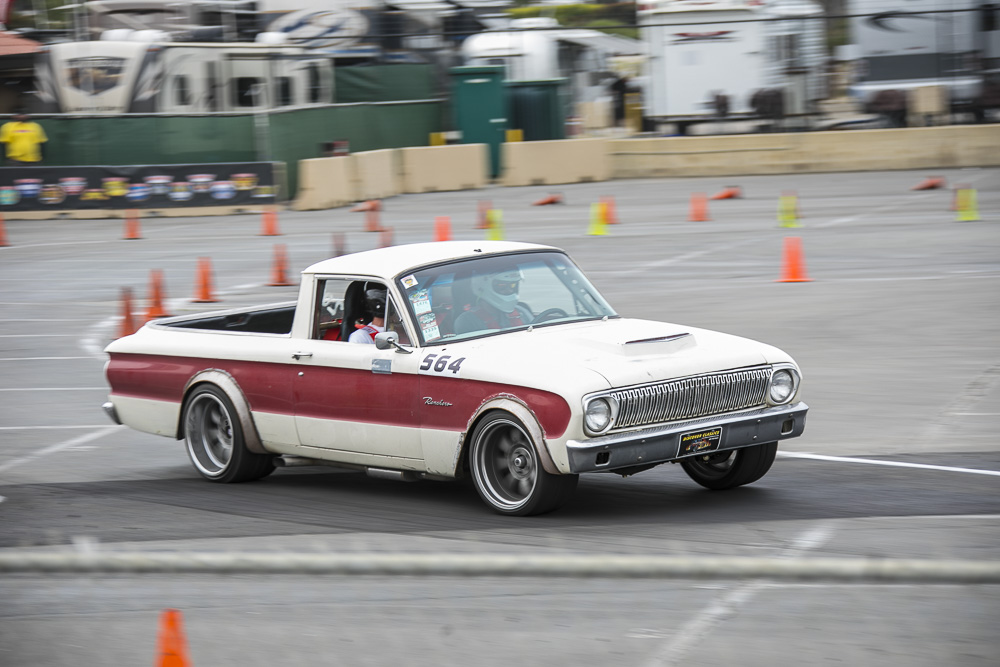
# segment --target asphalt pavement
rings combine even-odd
[[[8,245],[0,253],[0,552],[124,550],[443,553],[741,555],[804,559],[817,556],[997,560],[1000,530],[1000,168],[704,179],[641,180],[399,196],[385,201],[380,223],[392,233],[365,232],[364,214],[348,210],[279,213],[279,236],[263,236],[259,215],[142,219],[141,239],[125,240],[122,220],[5,221]],[[433,239],[435,216],[448,216],[454,239],[485,238],[477,223],[483,201],[502,211],[505,238],[551,244],[568,250],[620,314],[721,330],[776,345],[793,355],[804,371],[803,398],[811,407],[804,437],[783,443],[772,471],[755,485],[720,493],[707,492],[670,464],[624,479],[614,475],[584,476],[572,504],[544,518],[515,519],[490,515],[468,483],[397,483],[329,469],[280,470],[261,482],[223,487],[200,480],[177,442],[115,426],[104,415],[103,347],[119,333],[123,288],[132,288],[136,316],[145,312],[153,269],[162,270],[170,314],[291,300],[296,287],[270,287],[277,244],[286,246],[291,274],[346,247],[347,251]],[[577,664],[584,665],[852,664],[993,665],[999,652],[997,586],[856,584],[585,579],[144,575],[0,575],[0,665],[149,664],[154,658],[161,611],[179,608],[193,665]],[[785,237],[801,238],[807,282],[781,282]],[[957,222],[950,187],[962,183],[977,189],[979,221]],[[618,222],[599,236],[588,234],[592,203],[613,196]],[[707,221],[690,222],[692,194],[711,194],[739,185],[742,198],[709,202]],[[194,304],[199,257],[211,261],[217,304]],[[778,197],[796,195],[801,227],[778,226]],[[928,176],[942,176],[950,188],[917,192],[910,189]],[[564,204],[531,205],[555,192]]]

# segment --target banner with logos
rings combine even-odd
[[[278,190],[273,162],[250,162],[244,163],[148,165],[138,166],[73,166],[0,167],[0,211],[27,211],[93,209],[145,209],[214,206],[262,205],[278,203]]]

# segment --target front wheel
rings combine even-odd
[[[736,450],[732,450],[698,456],[683,460],[681,464],[686,473],[697,483],[707,488],[715,490],[723,490],[755,482],[768,472],[775,458],[778,442],[772,442]]]
[[[536,449],[526,429],[518,419],[507,413],[493,412],[482,420],[473,432],[470,453],[471,472],[476,490],[485,503],[498,513],[513,516],[522,516],[542,514],[558,508],[572,495],[578,480],[578,475],[552,475],[542,468]]]
[[[187,402],[184,415],[184,432],[187,451],[196,470],[204,477],[212,481],[226,483],[249,481],[265,477],[275,469],[272,456],[253,453],[246,448],[242,428],[233,404],[225,393],[213,385],[203,385],[195,389]]]

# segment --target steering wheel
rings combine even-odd
[[[531,324],[536,324],[544,322],[549,319],[553,319],[559,317],[568,317],[568,314],[563,310],[559,308],[548,308],[533,318]]]

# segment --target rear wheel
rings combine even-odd
[[[212,385],[204,385],[195,389],[185,407],[184,428],[186,447],[190,458],[197,471],[205,478],[215,482],[228,483],[248,481],[264,477],[274,471],[273,456],[252,453],[245,447],[243,431],[232,403],[223,391]]]
[[[732,450],[698,456],[686,459],[681,464],[686,473],[697,483],[707,488],[715,490],[723,490],[755,482],[768,472],[775,458],[777,447],[777,441],[736,450]]]
[[[578,475],[554,475],[547,472],[541,466],[536,448],[522,423],[510,414],[502,412],[493,412],[483,419],[473,432],[470,453],[470,465],[475,488],[486,504],[500,514],[522,516],[546,513],[559,507],[572,495],[578,480]]]

